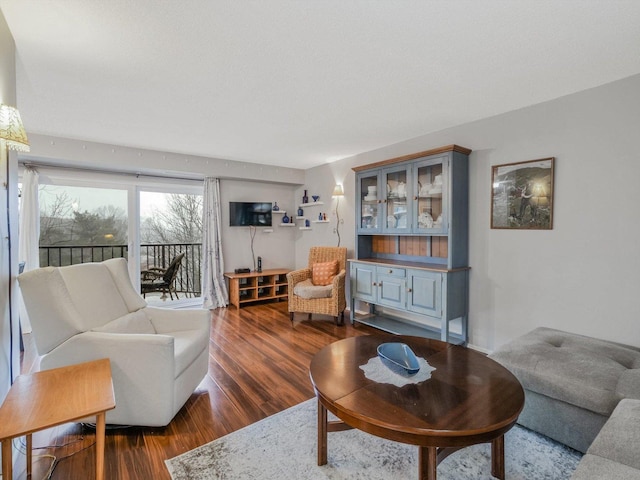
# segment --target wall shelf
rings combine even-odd
[[[299,227],[300,230],[312,230],[312,228],[310,227]]]
[[[321,201],[316,201],[318,202],[304,203],[299,205],[300,209],[301,208],[316,206],[323,205],[325,204]]]
[[[295,223],[280,223],[279,226],[282,227],[295,227]]]

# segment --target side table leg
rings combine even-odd
[[[492,475],[500,480],[505,480],[504,443],[504,436],[500,436],[491,442],[492,468]]]
[[[436,480],[438,459],[437,461],[437,447],[425,447],[419,446],[419,480]]]
[[[5,438],[2,442],[2,468],[3,480],[12,480],[12,438]]]
[[[26,466],[27,478],[31,478],[32,472],[32,434],[28,434],[27,436],[26,434]]]
[[[96,415],[96,480],[104,480],[104,460],[105,438],[106,421],[105,412]]]
[[[327,464],[327,450],[328,448],[327,443],[328,419],[327,410],[321,403],[318,398],[318,464],[319,466]]]

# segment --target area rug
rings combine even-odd
[[[418,447],[388,441],[357,430],[328,433],[328,465],[317,466],[317,402],[312,399],[202,446],[166,461],[167,467],[173,480],[274,480],[330,479],[335,480],[358,479],[367,480],[418,479]],[[582,454],[517,425],[507,433],[505,440],[505,461],[506,475],[509,480],[558,480],[570,478]],[[490,461],[490,444],[481,444],[462,449],[445,459],[438,467],[438,480],[465,480],[492,479]]]

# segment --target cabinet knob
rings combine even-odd
[[[377,283],[375,282],[372,283],[373,286],[377,286]]]
[[[412,289],[410,288],[408,288],[407,292],[410,293],[412,292]]]
[[[393,272],[393,270],[391,269],[387,272],[390,274],[394,273]]]
[[[418,196],[414,196],[413,200],[414,198],[414,200],[418,200]]]

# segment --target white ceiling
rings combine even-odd
[[[18,105],[28,132],[127,146],[292,167],[307,168],[442,129],[531,105],[640,73],[640,0],[243,0],[0,0],[0,6],[14,37],[17,50]]]

